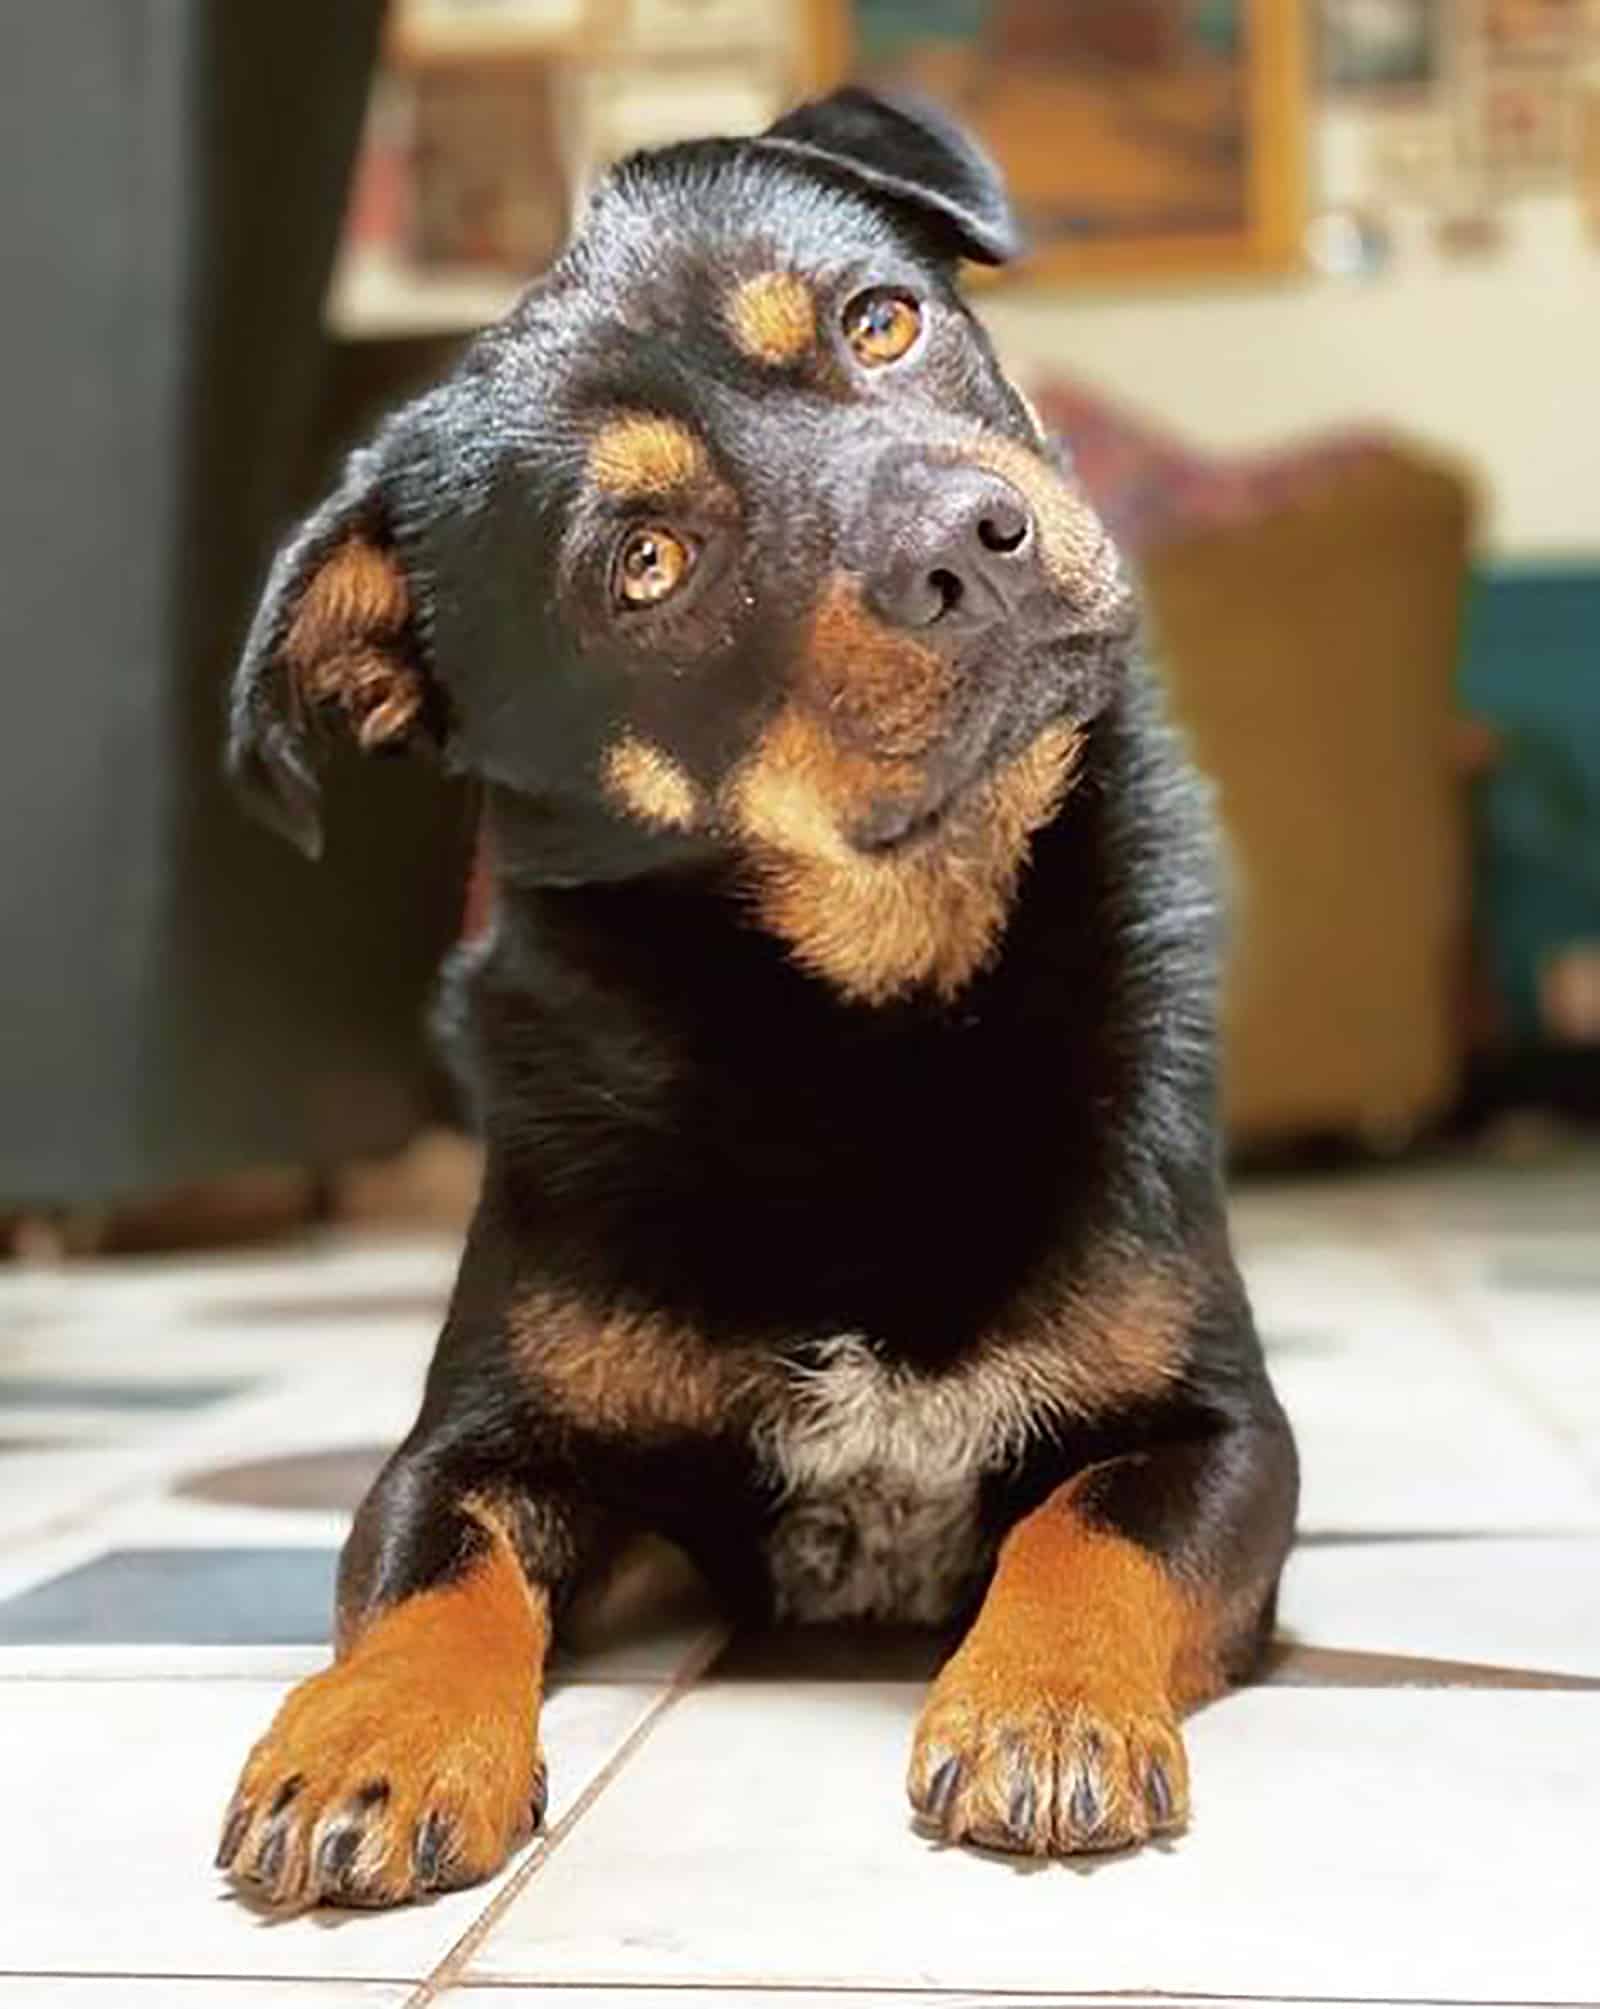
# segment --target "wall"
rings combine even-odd
[[[1483,485],[1483,535],[1492,556],[1517,561],[1600,556],[1600,244],[1587,237],[1574,204],[1552,198],[1527,198],[1508,211],[1506,248],[1480,262],[1444,261],[1434,251],[1420,210],[1397,211],[1394,257],[1378,278],[1336,281],[1319,278],[1106,296],[995,289],[978,300],[1008,362],[1025,376],[1041,363],[1065,370],[1204,445],[1243,450],[1329,426],[1385,421],[1476,465]]]

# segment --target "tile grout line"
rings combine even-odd
[[[401,2009],[426,2009],[459,1980],[468,1962],[513,1903],[669,1711],[688,1693],[722,1654],[732,1638],[732,1625],[721,1623],[694,1649],[609,1759],[604,1763],[560,1820],[540,1838],[527,1859],[477,1915],[406,2000]]]

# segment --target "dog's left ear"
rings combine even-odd
[[[274,561],[235,676],[226,767],[249,807],[313,859],[321,852],[320,791],[315,770],[315,734],[318,718],[336,719],[364,751],[400,747],[432,728],[430,690],[419,648],[413,589],[391,535],[383,500],[381,462],[375,450],[353,452],[336,491],[291,535]]]
[[[908,95],[887,96],[854,85],[795,108],[761,136],[762,140],[805,155],[826,168],[920,214],[925,223],[933,223],[951,252],[991,265],[1004,264],[1020,254],[1024,243],[997,166],[974,140],[930,101]]]

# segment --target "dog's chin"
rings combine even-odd
[[[981,726],[943,748],[935,758],[926,785],[911,796],[885,799],[859,820],[849,834],[853,846],[866,858],[883,860],[959,841],[964,831],[985,814],[985,796],[998,774],[1028,753],[1046,733],[1064,726],[1079,729],[1102,708],[1121,679],[1132,636],[1132,623],[1109,632],[1062,631],[1034,638],[1023,659],[1025,666],[1008,700],[998,702]]]

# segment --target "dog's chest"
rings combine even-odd
[[[795,1376],[788,1399],[763,1433],[763,1448],[783,1487],[782,1503],[765,1541],[776,1615],[785,1621],[820,1622],[857,1618],[936,1624],[952,1615],[978,1586],[993,1551],[979,1512],[981,1480],[1010,1450],[999,1419],[959,1381],[935,1380],[884,1364],[862,1339],[847,1337],[827,1342]]]

